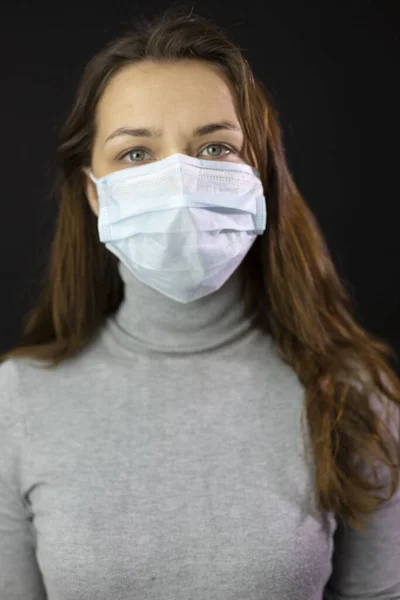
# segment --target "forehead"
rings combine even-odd
[[[224,73],[215,66],[207,63],[195,60],[184,60],[172,63],[145,61],[125,67],[112,78],[105,90],[97,108],[97,123],[100,128],[119,127],[124,120],[126,125],[133,122],[142,125],[153,125],[159,122],[173,118],[186,120],[191,118],[197,120],[202,117],[207,120],[235,119],[236,115],[235,100],[230,83]]]

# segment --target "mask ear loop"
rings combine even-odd
[[[94,176],[91,169],[90,169],[88,174],[89,174],[90,179],[94,182],[93,183],[97,184],[97,180]]]

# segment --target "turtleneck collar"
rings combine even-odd
[[[162,294],[139,281],[122,262],[119,262],[119,272],[125,286],[124,299],[114,316],[110,318],[107,327],[115,342],[129,349],[143,348],[154,351],[170,353],[191,353],[200,352],[226,345],[243,336],[253,328],[253,319],[251,315],[246,314],[243,292],[242,279],[240,275],[240,267],[218,291],[187,304],[183,304],[170,299]]]

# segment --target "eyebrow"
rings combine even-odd
[[[152,128],[144,128],[140,127],[136,128],[122,127],[114,131],[111,135],[106,138],[105,143],[118,136],[127,135],[134,137],[161,137],[162,133],[160,130],[156,130]],[[193,137],[200,137],[205,135],[209,135],[218,131],[223,130],[240,131],[240,127],[239,127],[230,121],[222,121],[220,122],[212,123],[196,128],[193,132]]]

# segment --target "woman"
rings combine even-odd
[[[1,370],[0,596],[3,600],[220,599],[311,600],[351,598],[400,599],[400,517],[398,419],[400,385],[388,362],[388,349],[357,325],[318,228],[288,172],[276,111],[238,49],[211,24],[199,17],[168,14],[107,46],[86,67],[74,105],[61,134],[59,149],[61,201],[48,274],[39,304],[28,319],[20,345],[5,355]]]

